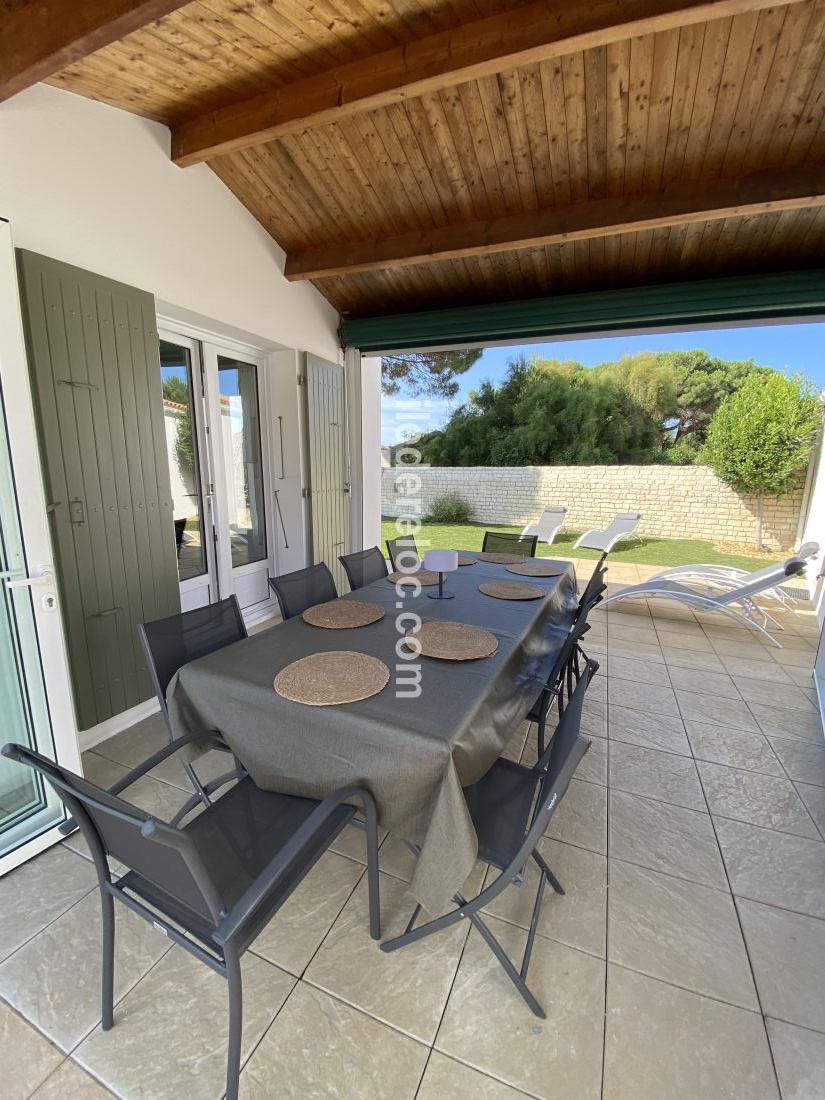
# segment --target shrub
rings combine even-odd
[[[456,493],[447,493],[433,500],[429,513],[424,517],[425,522],[451,524],[467,522],[471,515],[472,509],[468,502]]]

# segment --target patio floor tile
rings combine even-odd
[[[434,1050],[429,1059],[421,1085],[416,1095],[416,1100],[489,1100],[518,1100],[526,1094],[456,1061]]]
[[[747,705],[740,700],[680,690],[676,693],[682,718],[686,721],[708,722],[758,732],[759,728]]]
[[[3,877],[0,882],[0,959],[5,958],[39,931],[66,911],[97,885],[96,873],[90,863],[62,846],[56,846]]]
[[[825,787],[802,783],[797,781],[794,785],[798,793],[812,817],[821,835],[825,838]]]
[[[820,840],[813,840],[718,817],[714,823],[734,894],[799,912],[825,917],[825,844]]]
[[[825,970],[825,921],[746,900],[739,900],[737,904],[764,1014],[825,1032],[825,999],[822,994],[822,975]]]
[[[208,1100],[222,1097],[225,1086],[225,1065],[228,1024],[226,981],[176,945],[115,1009],[114,1027],[106,1033],[98,1027],[78,1048],[73,1057],[121,1096],[142,1095],[158,1100],[175,1100],[188,1095]],[[242,1058],[248,1058],[293,987],[295,979],[249,952],[242,959],[244,1006]]]
[[[607,984],[607,1010],[604,1100],[660,1100],[667,1096],[687,1100],[780,1100],[761,1016],[681,989],[609,964]]]
[[[652,714],[668,715],[678,717],[679,711],[673,689],[669,687],[611,677],[608,686],[608,697],[611,704],[639,709]]]
[[[668,666],[712,671],[715,672],[719,670],[719,659],[714,653],[709,651],[681,648],[677,646],[664,643],[661,648],[665,659]]]
[[[664,665],[664,657],[658,644],[644,643],[614,639],[612,637],[609,644],[610,654],[614,655],[657,662]],[[587,652],[596,648],[592,646],[588,646]]]
[[[607,859],[599,854],[546,838],[541,842],[539,850],[565,890],[565,896],[559,896],[547,886],[538,926],[538,933],[603,958],[605,954]],[[536,864],[531,860],[527,865],[522,886],[510,885],[486,910],[499,918],[529,929],[538,876]]]
[[[114,1097],[112,1093],[72,1061],[68,1059],[37,1089],[30,1100],[107,1100]]]
[[[741,695],[749,704],[761,705],[808,713],[816,713],[816,707],[802,689],[791,683],[777,683],[769,680],[755,679],[750,677],[734,676],[734,682]]]
[[[536,938],[528,983],[548,1016],[544,1021],[531,1014],[485,942],[476,931],[471,932],[436,1041],[435,1048],[532,1095],[549,1100],[598,1100],[601,1086],[605,976],[604,961],[551,940]],[[490,918],[490,928],[512,958],[520,957],[527,933],[512,925]]]
[[[639,659],[618,656],[608,658],[607,669],[608,676],[637,682],[670,686],[670,680],[666,666]]]
[[[780,707],[769,706],[753,703],[750,708],[762,732],[768,736],[792,738],[812,741],[820,745],[822,744],[823,731],[819,715],[812,710],[808,712]]]
[[[700,810],[706,810],[706,804],[694,762],[689,758],[638,746],[612,741],[609,752],[609,777],[611,786],[617,789]]]
[[[301,975],[347,901],[364,871],[363,865],[333,852],[325,852],[303,881],[254,942],[253,950],[268,961],[297,976]]]
[[[448,997],[453,979],[469,929],[469,922],[462,920],[449,929],[390,953],[381,952],[367,932],[367,885],[364,879],[344,908],[305,974],[305,980],[386,1023],[426,1043],[432,1043]],[[403,933],[414,906],[404,882],[386,875],[381,875],[382,940]]]
[[[299,981],[242,1072],[240,1094],[242,1100],[271,1100],[278,1096],[323,1097],[333,1100],[386,1100],[413,1100],[427,1060],[428,1048],[322,991]]]
[[[692,883],[611,859],[609,864],[608,961],[747,1009],[758,1010],[758,1002],[732,898],[729,893]]]
[[[818,831],[793,785],[788,779],[699,760],[697,766],[711,813],[717,815],[805,837],[819,839]]]
[[[768,737],[775,752],[791,779],[825,787],[825,743],[809,743],[788,738]]]
[[[599,785],[573,778],[565,797],[553,815],[546,836],[603,854],[607,851],[607,789]]]
[[[820,1100],[825,1094],[825,1035],[777,1020],[769,1019],[766,1023],[777,1072],[784,1100]]]
[[[57,1044],[68,1051],[90,1032],[100,1019],[100,974],[101,940],[100,901],[95,890],[0,965],[0,994]],[[116,925],[115,998],[120,999],[169,949],[169,941],[146,922],[121,905],[116,905]]]
[[[760,733],[750,732],[711,723],[687,721],[685,727],[695,759],[764,773],[771,775],[784,776],[785,772],[767,739]]]
[[[739,700],[740,695],[732,679],[727,674],[703,670],[674,667],[670,669],[671,681],[675,689]]]
[[[685,735],[683,721],[677,716],[650,713],[633,707],[613,705],[611,691],[611,700],[608,710],[608,733],[611,740],[624,742],[648,748],[659,749],[686,756],[691,756],[690,746]]]
[[[0,1079],[5,1100],[26,1100],[37,1087],[51,1074],[64,1059],[64,1054],[7,1005],[0,1001]]]
[[[771,660],[758,657],[737,656],[732,654],[723,654],[720,661],[730,675],[736,677],[789,684],[791,680],[786,671],[779,665]]]
[[[705,813],[613,790],[609,794],[609,849],[612,857],[706,885],[727,889],[727,877],[710,817]]]

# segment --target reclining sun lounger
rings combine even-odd
[[[619,600],[638,598],[671,598],[690,607],[696,612],[722,612],[742,624],[757,629],[780,649],[781,645],[765,628],[770,616],[755,603],[754,597],[769,591],[788,577],[804,574],[806,563],[801,557],[793,556],[784,562],[760,571],[761,578],[744,582],[717,578],[702,589],[702,581],[692,585],[673,579],[655,577],[645,582],[625,588],[603,601],[602,609]]]
[[[536,535],[539,540],[549,545],[553,543],[558,533],[562,529],[567,509],[560,507],[556,508],[544,508],[537,522],[530,523],[524,527],[520,537]]]
[[[618,513],[605,530],[591,529],[580,536],[574,545],[576,548],[580,547],[602,551],[601,562],[605,559],[614,546],[622,539],[633,535],[642,517],[642,513],[635,512]]]

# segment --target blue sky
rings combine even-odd
[[[467,393],[487,378],[496,383],[504,377],[508,360],[520,354],[546,358],[573,359],[590,366],[642,351],[688,350],[694,348],[704,348],[712,355],[730,359],[754,358],[758,362],[788,373],[800,372],[815,382],[820,389],[825,389],[825,322],[747,327],[587,339],[576,339],[485,349],[477,363],[459,379],[460,390],[453,402],[398,398],[382,400],[382,443],[394,443],[408,435],[410,427],[428,430],[441,426],[452,408],[466,400]]]

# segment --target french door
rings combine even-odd
[[[69,677],[53,578],[45,495],[37,456],[37,442],[22,327],[13,248],[8,224],[0,220],[0,706],[3,720],[0,742],[19,742],[78,772],[80,763]],[[0,756],[0,875],[61,838],[56,828],[65,818],[63,807],[48,785],[29,769]]]
[[[166,447],[169,461],[182,609],[202,606],[233,593],[251,618],[273,606],[267,578],[273,570],[274,541],[269,530],[272,519],[267,503],[271,498],[268,419],[263,358],[248,349],[197,339],[167,326],[159,328]]]

